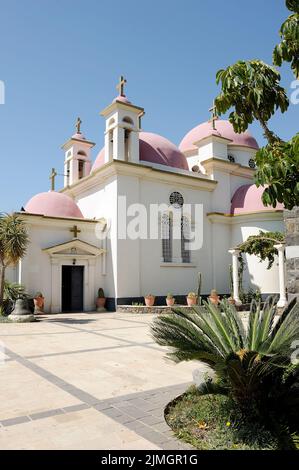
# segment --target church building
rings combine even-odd
[[[208,294],[214,287],[222,296],[230,291],[229,267],[234,259],[236,246],[258,231],[283,231],[282,207],[271,208],[263,206],[261,199],[262,189],[254,185],[254,156],[259,147],[254,137],[248,132],[236,135],[229,121],[218,119],[212,107],[212,118],[189,131],[182,139],[178,147],[165,137],[142,129],[143,108],[129,101],[124,92],[125,80],[121,77],[118,96],[101,112],[105,125],[102,149],[94,159],[91,152],[95,145],[81,132],[81,119],[77,120],[76,131],[63,145],[64,159],[60,164],[64,175],[64,187],[56,191],[54,185],[56,170],[52,171],[52,190],[35,195],[25,205],[20,214],[27,226],[30,240],[26,256],[9,273],[10,279],[23,284],[32,296],[39,290],[45,296],[45,311],[49,313],[76,311],[94,311],[98,289],[103,287],[107,301],[106,305],[109,310],[116,310],[118,306],[143,301],[143,296],[152,293],[162,304],[169,291],[175,296],[182,296],[197,289],[198,272],[202,272],[202,294]],[[279,279],[277,262],[270,270],[254,256],[247,256],[243,284],[266,294],[279,292]],[[123,219],[129,223],[140,204],[148,215],[153,205],[163,205],[164,210],[157,214],[158,237],[144,236],[129,237],[124,234]],[[192,250],[188,243],[187,232],[202,233],[202,246]],[[202,206],[202,216],[200,220],[182,209],[196,205]],[[181,233],[180,239],[173,237],[174,231]]]

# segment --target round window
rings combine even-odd
[[[174,206],[176,208],[181,208],[184,204],[184,199],[181,193],[174,191],[176,192],[172,192],[169,198],[170,205]]]

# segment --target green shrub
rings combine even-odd
[[[176,362],[195,360],[201,361],[214,371],[216,379],[211,383],[205,383],[199,391],[203,394],[217,393],[226,395],[235,402],[242,415],[260,420],[272,428],[277,427],[276,434],[284,425],[292,432],[297,432],[299,419],[299,366],[292,363],[292,346],[299,336],[299,304],[294,302],[289,305],[275,324],[276,307],[273,298],[269,298],[262,311],[260,303],[253,301],[249,315],[248,327],[244,326],[235,307],[224,300],[221,304],[221,311],[210,303],[204,303],[204,307],[195,307],[190,310],[175,308],[172,315],[159,316],[154,322],[152,328],[153,337],[159,345],[171,347],[168,356]]]

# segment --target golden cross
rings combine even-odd
[[[81,133],[81,126],[82,122],[80,118],[80,117],[77,118],[76,127],[75,125],[77,133]]]
[[[57,176],[57,172],[56,172],[55,168],[52,168],[52,170],[51,174],[49,178],[51,181],[51,190],[54,191],[55,191],[55,177]]]
[[[211,120],[210,118],[209,122],[212,122],[212,127],[215,131],[216,129],[215,121],[219,119],[219,116],[217,114],[215,102],[215,100],[213,100],[213,105],[209,110],[210,113],[211,111]]]
[[[116,89],[120,90],[119,91],[119,95],[121,96],[125,96],[124,91],[124,86],[127,82],[127,80],[122,76],[120,76],[119,82],[117,86],[116,85]]]
[[[70,232],[74,234],[74,238],[77,238],[79,232],[80,234],[81,232],[80,228],[79,230],[78,228],[75,224],[71,230],[70,228]]]

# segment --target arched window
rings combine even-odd
[[[134,123],[132,119],[129,117],[127,116],[123,118],[123,122],[128,124],[133,125]]]
[[[162,256],[163,262],[172,262],[172,251],[173,229],[173,221],[171,215],[167,213],[164,213],[161,218],[161,227],[162,249]]]
[[[78,155],[81,156],[82,156],[86,157],[87,155],[84,151],[80,150],[79,152],[78,150]]]
[[[81,160],[78,160],[78,178],[79,180],[83,178],[85,175],[84,176],[85,165],[85,161]]]
[[[190,241],[190,222],[188,217],[186,216],[182,216],[181,219],[181,258],[183,263],[190,263],[190,251],[187,247],[187,245]]]
[[[111,118],[108,123],[108,125],[109,127],[113,125],[115,123],[115,119],[113,118]]]

